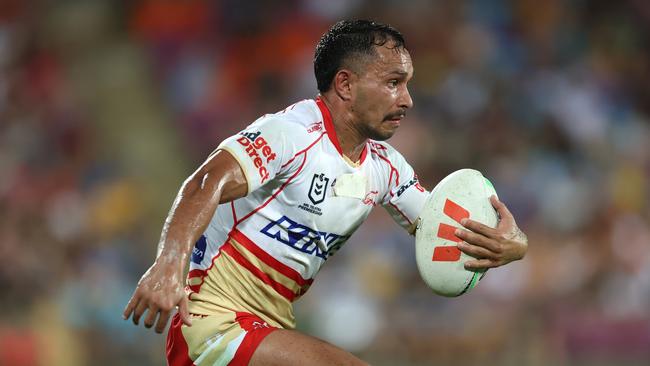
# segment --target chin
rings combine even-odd
[[[382,141],[387,140],[393,136],[396,130],[392,130],[390,131],[373,131],[373,133],[369,138],[376,141]]]

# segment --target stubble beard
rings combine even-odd
[[[375,127],[368,124],[364,124],[364,135],[368,138],[377,141],[383,141],[387,140],[393,136],[396,130],[382,130],[381,127],[382,122],[379,126]]]

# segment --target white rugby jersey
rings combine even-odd
[[[294,324],[291,303],[307,290],[320,268],[348,239],[367,217],[374,206],[381,204],[401,226],[408,228],[418,216],[428,194],[420,185],[412,168],[398,152],[385,142],[368,140],[357,165],[343,156],[328,109],[321,99],[297,102],[279,113],[262,116],[240,133],[225,140],[217,147],[231,153],[240,164],[248,182],[248,195],[229,203],[219,205],[205,233],[195,245],[191,258],[188,286],[191,301],[190,311],[204,315],[219,310],[252,311],[274,325],[292,328]]]

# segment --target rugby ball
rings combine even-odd
[[[464,263],[474,258],[460,251],[457,247],[457,243],[461,241],[453,232],[458,228],[464,228],[459,222],[465,217],[482,223],[491,227],[496,227],[498,220],[498,216],[489,199],[491,195],[496,195],[495,189],[489,180],[482,175],[479,171],[471,169],[461,169],[450,174],[437,184],[428,197],[419,218],[416,230],[416,260],[419,273],[427,285],[437,294],[449,297],[460,296],[475,287],[484,275],[485,271],[472,271],[464,269]]]

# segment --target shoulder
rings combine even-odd
[[[412,179],[416,175],[411,166],[400,152],[392,146],[384,141],[378,142],[371,139],[368,143],[370,156],[384,173],[391,177],[395,177],[395,185]]]
[[[310,145],[321,137],[325,131],[321,114],[314,100],[310,99],[306,99],[293,104],[278,112],[264,115],[251,124],[247,129],[251,131],[260,131],[264,134],[271,134],[277,137],[281,137],[287,145],[291,146],[296,150],[300,150]]]
[[[399,151],[389,144],[383,141],[368,140],[368,144],[370,156],[374,159],[378,159],[384,161],[390,165],[396,166],[407,163],[402,154]]]

